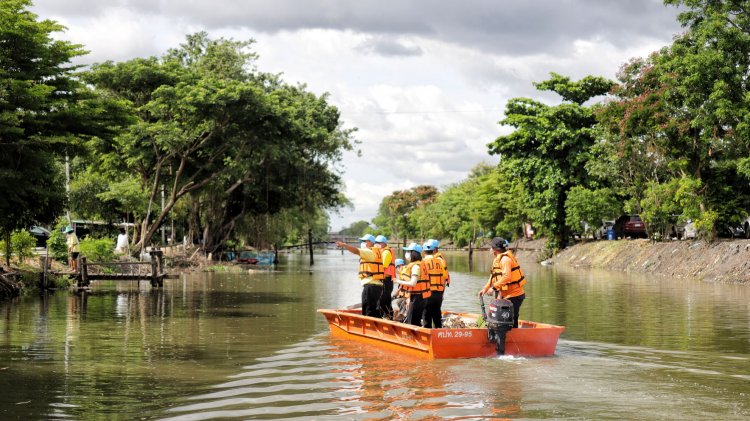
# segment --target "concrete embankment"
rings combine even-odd
[[[723,240],[712,242],[692,241],[654,242],[640,238],[639,240],[595,241],[580,243],[563,250],[549,260],[556,264],[578,267],[586,267],[629,272],[649,273],[680,278],[695,278],[711,282],[740,283],[750,283],[750,240]]]

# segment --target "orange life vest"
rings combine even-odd
[[[360,257],[359,272],[359,278],[362,279],[372,277],[373,280],[380,281],[384,280],[384,272],[382,262],[381,249],[378,247],[373,247],[371,250],[374,254],[375,261],[363,261]]]
[[[433,258],[442,260],[443,266],[446,270],[446,272],[448,268],[447,265],[447,261],[443,254],[439,252],[437,252],[433,254]]]
[[[389,277],[390,275],[391,279],[396,278],[395,263],[395,255],[392,248],[390,246],[386,246],[381,248],[381,256],[385,253],[383,252],[387,250],[389,251],[391,256],[391,260],[390,264],[386,267],[384,267],[384,275]]]
[[[443,254],[438,251],[433,256],[433,258],[441,260],[442,263],[446,273],[445,285],[448,286],[450,285],[450,274],[448,271],[447,260]]]
[[[430,290],[439,292],[444,291],[447,278],[442,259],[438,259],[434,257],[428,257],[422,260],[421,271],[422,273],[427,275],[430,283]]]
[[[420,267],[421,272],[418,282],[413,286],[400,285],[404,290],[412,296],[421,294],[422,298],[427,298],[431,296],[430,283],[425,271],[421,270],[421,266]],[[408,264],[402,271],[401,276],[402,276],[401,280],[406,281],[410,281],[411,277],[412,269],[415,265],[422,265],[420,260]]]
[[[493,289],[500,293],[502,298],[507,298],[519,296],[525,293],[523,287],[526,282],[525,277],[516,258],[510,251],[507,251],[497,256],[493,262],[491,275],[491,281]],[[501,285],[497,283],[503,275],[501,262],[504,257],[511,259],[511,266],[510,281]]]

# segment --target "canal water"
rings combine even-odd
[[[306,254],[282,255],[278,268],[237,273],[193,273],[165,282],[164,290],[152,290],[148,283],[96,283],[90,292],[79,294],[62,291],[43,297],[31,296],[0,304],[0,419],[146,419],[195,420],[210,419],[519,419],[750,419],[750,286],[720,285],[688,280],[543,266],[522,261],[529,280],[521,318],[566,326],[553,358],[494,358],[425,361],[332,337],[318,308],[340,308],[360,302],[356,256],[333,251],[315,256],[315,266],[309,268]],[[448,254],[453,280],[445,295],[444,309],[478,313],[477,291],[484,283],[491,258],[485,253],[476,257],[471,272],[465,254]]]

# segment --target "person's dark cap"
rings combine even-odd
[[[505,249],[508,247],[508,241],[505,239],[501,237],[495,237],[491,240],[490,244],[493,249],[498,249],[496,250]]]

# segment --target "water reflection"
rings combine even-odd
[[[185,398],[187,404],[170,409],[168,420],[191,420],[227,417],[255,417],[270,416],[288,419],[298,417],[352,419],[419,419],[512,416],[518,412],[519,390],[508,391],[498,400],[495,391],[472,387],[472,383],[460,367],[467,362],[448,363],[441,361],[430,362],[400,355],[380,351],[367,346],[340,339],[327,340],[326,336],[318,335],[305,342],[295,344],[268,357],[259,358],[240,373],[229,376],[230,380],[213,386],[215,391]],[[497,405],[501,401],[506,405]]]
[[[356,279],[357,261],[349,256],[333,253],[316,256],[314,268],[307,266],[307,255],[287,255],[275,271],[229,274],[193,274],[165,282],[164,290],[152,290],[147,283],[95,283],[91,291],[74,294],[62,291],[43,297],[24,297],[0,304],[0,389],[0,414],[5,418],[39,419],[138,418],[204,419],[213,418],[356,419],[505,418],[646,419],[747,418],[750,414],[750,293],[747,286],[706,284],[697,281],[540,266],[522,261],[529,281],[521,318],[568,326],[553,358],[522,359],[419,360],[329,336],[325,319],[314,311],[318,308],[341,308],[359,301],[361,289]],[[486,281],[491,255],[476,252],[471,273],[465,255],[447,252],[453,280],[445,295],[444,309],[478,313],[477,291]]]

